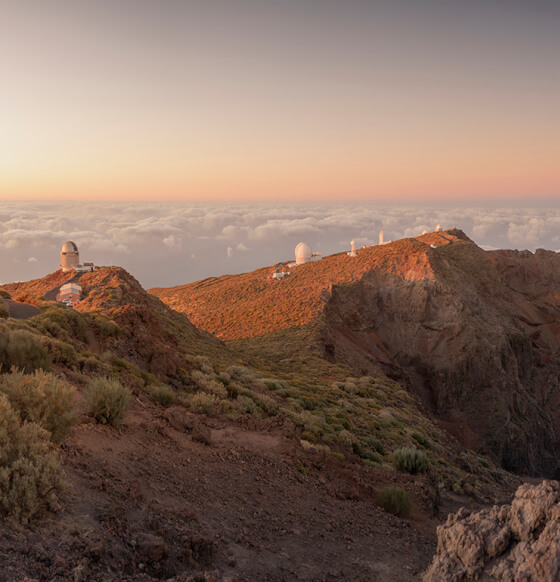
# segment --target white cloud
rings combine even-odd
[[[179,251],[177,250],[181,250],[182,246],[182,238],[174,235],[169,235],[168,237],[164,238],[162,242],[166,245],[169,249]]]
[[[34,263],[38,262],[38,259],[36,257],[32,256],[28,258],[28,262],[30,263]]]
[[[424,229],[432,230],[439,222],[444,229],[455,225],[484,248],[540,248],[560,249],[560,208],[447,207],[441,208],[419,205],[382,206],[370,204],[334,205],[309,204],[272,205],[238,204],[218,205],[118,203],[104,204],[67,202],[47,204],[21,203],[0,203],[0,271],[5,281],[25,280],[42,276],[58,268],[61,244],[66,240],[73,240],[79,246],[81,260],[91,260],[98,264],[118,264],[130,271],[145,287],[173,285],[224,274],[248,271],[292,258],[297,242],[304,241],[324,255],[347,250],[353,238],[359,247],[377,243],[380,229],[384,231],[385,240],[419,235]]]

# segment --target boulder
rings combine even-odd
[[[438,548],[432,563],[424,575],[423,582],[491,580],[525,580],[535,582],[548,582],[560,580],[560,484],[556,481],[544,481],[538,485],[525,484],[519,487],[511,505],[496,506],[475,513],[463,508],[457,513],[449,516],[445,525],[438,527]]]

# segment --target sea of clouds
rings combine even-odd
[[[136,277],[145,288],[180,284],[229,273],[234,274],[292,259],[297,242],[305,241],[317,252],[326,255],[348,249],[353,238],[358,247],[377,243],[380,229],[384,231],[385,241],[418,235],[425,229],[432,231],[439,223],[444,229],[457,226],[483,248],[560,249],[560,206],[524,208],[516,207],[444,207],[433,205],[315,204],[283,204],[271,205],[241,204],[99,203],[68,202],[60,203],[28,203],[0,202],[0,282],[4,283],[41,277],[57,269],[60,261],[60,248],[64,241],[71,240],[78,244],[81,261],[92,261],[99,265],[116,265],[124,267]]]

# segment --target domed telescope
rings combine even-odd
[[[66,241],[62,246],[61,255],[61,262],[60,266],[63,272],[68,272],[74,270],[79,264],[79,254],[77,246],[74,242],[70,241]]]

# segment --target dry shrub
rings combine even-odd
[[[191,378],[202,392],[215,395],[220,399],[224,399],[228,397],[228,393],[227,389],[222,382],[218,381],[211,377],[195,369],[191,374]]]
[[[49,433],[33,422],[21,422],[16,411],[11,406],[8,399],[4,394],[0,394],[0,514],[4,517],[11,517],[25,524],[45,509],[52,507],[64,486],[61,470],[49,440]]]
[[[151,388],[149,392],[151,397],[155,400],[160,404],[165,407],[171,406],[175,402],[176,398],[175,394],[171,388],[166,385],[162,384]]]
[[[108,424],[113,426],[117,426],[122,422],[129,407],[130,399],[130,392],[127,388],[122,386],[118,380],[106,378],[95,378],[89,384],[87,392],[88,411],[96,420],[99,424]]]
[[[32,374],[25,374],[21,371],[12,369],[11,373],[0,376],[0,392],[6,395],[12,407],[19,415],[22,421],[32,421],[50,433],[53,441],[60,442],[68,432],[70,428],[76,421],[77,416],[73,404],[74,388],[65,381],[56,377],[50,373],[42,371],[36,371]]]
[[[49,370],[50,362],[47,352],[39,343],[33,334],[23,330],[10,330],[6,327],[0,328],[0,370],[5,371],[10,370],[13,366],[26,372],[31,372],[37,369]]]
[[[195,412],[209,416],[213,416],[220,412],[221,405],[220,404],[220,399],[214,395],[199,391],[193,395],[190,401],[190,407]]]
[[[392,486],[386,486],[381,493],[378,500],[379,505],[386,511],[398,517],[407,517],[410,515],[411,507],[411,502],[405,490],[401,488]]]

